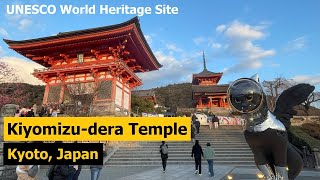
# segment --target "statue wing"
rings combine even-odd
[[[297,112],[293,110],[293,107],[302,103],[307,100],[310,94],[314,91],[315,87],[309,84],[302,83],[291,87],[281,93],[277,100],[275,109],[273,113],[276,117],[278,119],[284,124],[287,129],[290,127],[290,120]]]

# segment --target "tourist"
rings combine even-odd
[[[91,180],[98,180],[98,179],[100,175],[100,173],[103,167],[103,165],[92,165],[90,166],[91,176]],[[106,144],[103,144],[103,157],[105,158],[107,157]]]
[[[45,104],[43,104],[38,114],[39,114],[39,117],[41,117],[46,114],[46,108]]]
[[[217,129],[219,125],[219,118],[213,114],[212,121],[214,123],[215,129]]]
[[[192,123],[194,124],[197,118],[197,117],[194,112],[191,117]]]
[[[51,114],[52,117],[58,117],[58,111],[57,113],[56,109],[53,109],[52,113]]]
[[[37,104],[35,102],[32,108],[35,114],[39,113],[37,111]]]
[[[197,118],[195,122],[195,124],[194,122],[196,129],[196,134],[198,135],[200,132],[200,122]]]
[[[27,110],[24,106],[20,111],[20,117],[25,117],[25,115],[27,111]]]
[[[20,111],[21,110],[17,109],[14,115],[14,117],[20,117]]]
[[[207,143],[207,146],[204,151],[204,158],[207,160],[208,164],[209,173],[211,176],[212,177],[214,176],[213,167],[213,161],[215,153],[215,152],[211,146],[211,144],[209,143]]]
[[[166,171],[166,165],[168,157],[168,145],[164,142],[166,141],[162,141],[162,144],[160,146],[161,160],[162,158],[163,173],[167,172]]]
[[[17,176],[18,176],[17,180],[36,180],[37,178],[37,176],[36,176],[39,171],[39,169],[40,167],[36,165],[18,165],[16,169]]]
[[[191,124],[191,141],[194,142],[195,136],[195,129],[193,124]]]
[[[56,165],[53,171],[52,176],[52,180],[69,180],[70,174],[74,174],[76,171],[78,167],[77,166],[61,165]]]
[[[31,109],[31,110],[27,112],[26,117],[35,117],[35,115],[33,109]]]
[[[72,166],[75,167],[73,168],[77,170],[76,171],[73,175],[71,172],[68,180],[78,180],[78,178],[82,169],[82,166],[80,165],[76,165]]]
[[[212,117],[208,117],[207,120],[208,126],[209,124],[209,129],[212,129],[213,124],[212,119]]]
[[[48,105],[47,108],[47,113],[48,117],[51,117],[52,115],[53,109],[52,105]]]
[[[201,157],[203,157],[203,153],[202,148],[199,143],[199,140],[196,140],[195,144],[192,149],[192,152],[191,157],[194,158],[195,162],[195,174],[199,173],[199,176],[203,175],[201,173]]]

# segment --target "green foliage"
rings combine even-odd
[[[301,127],[302,130],[311,136],[319,140],[320,140],[320,124],[312,123],[305,123],[307,124],[303,124]]]
[[[182,108],[191,108],[193,107],[192,96],[192,84],[190,83],[183,83],[181,84],[175,84],[157,88],[153,89],[155,91],[157,102],[160,106],[170,107],[171,111],[174,111],[177,107]]]
[[[144,98],[133,95],[132,94],[131,101],[131,108],[132,112],[138,112],[138,114],[141,114],[143,112],[147,113],[151,113],[155,112],[154,105],[151,101]]]
[[[316,148],[320,149],[320,142],[319,140],[312,137],[302,130],[302,128],[297,126],[291,126],[289,131],[288,133],[289,137],[289,141],[296,146],[301,149],[303,147],[301,146],[306,146],[310,149]]]

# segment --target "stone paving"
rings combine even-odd
[[[162,167],[104,167],[101,173],[99,180],[202,180],[206,179],[215,180],[228,180],[227,175],[231,175],[233,178],[233,180],[259,180],[256,173],[260,173],[258,169],[251,167],[244,168],[229,166],[214,166],[215,177],[209,177],[207,165],[202,165],[202,176],[194,174],[194,165],[168,165],[165,175],[162,171]],[[300,174],[295,180],[320,180],[320,171],[312,170],[303,170]],[[79,177],[79,180],[90,180],[90,169],[83,169]],[[39,180],[48,180],[45,176],[46,169],[40,171]]]

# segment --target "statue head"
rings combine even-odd
[[[232,108],[237,111],[243,114],[254,113],[258,111],[264,103],[265,99],[265,95],[258,81],[258,76],[256,75],[251,78],[241,78],[235,81],[229,86],[228,93],[228,101]]]

